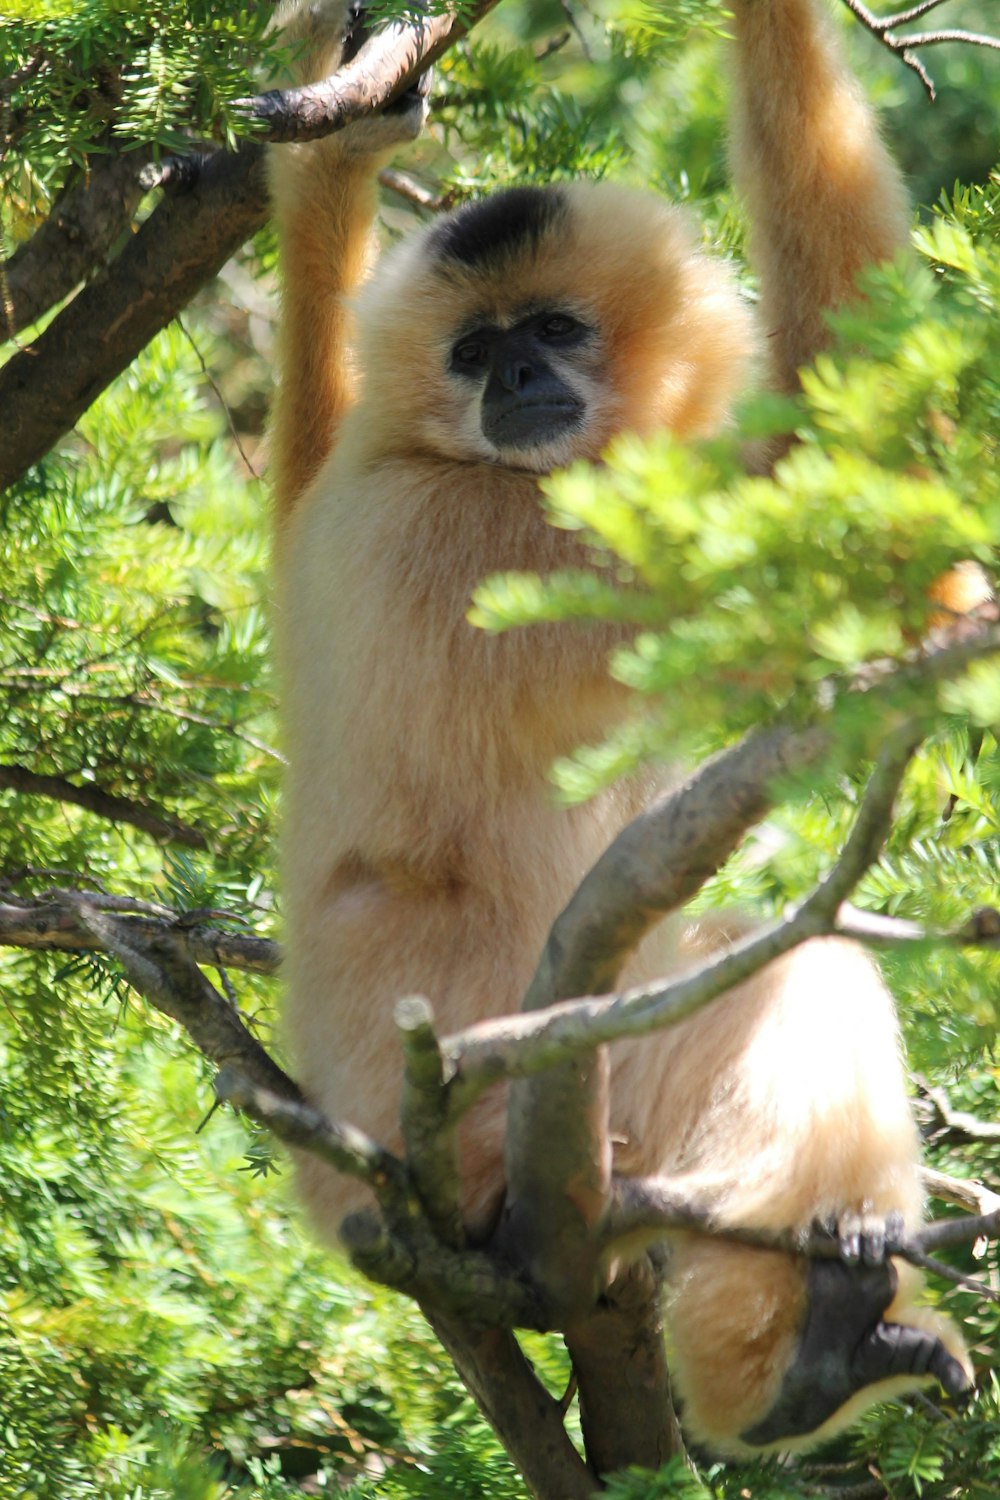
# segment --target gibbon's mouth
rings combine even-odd
[[[484,422],[484,434],[495,447],[503,449],[518,449],[537,448],[580,426],[584,416],[584,406],[580,401],[547,399],[539,401],[525,401],[508,408],[504,412],[491,414],[488,422]]]

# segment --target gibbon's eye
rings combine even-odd
[[[460,339],[453,347],[450,360],[451,368],[459,374],[477,375],[485,369],[489,361],[490,352],[487,340],[477,334]]]
[[[585,336],[588,330],[585,325],[571,315],[563,313],[545,313],[538,316],[536,323],[537,336],[545,342],[577,342]]]

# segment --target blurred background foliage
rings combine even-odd
[[[283,1500],[304,1494],[513,1500],[525,1493],[413,1309],[367,1286],[309,1243],[267,1142],[211,1106],[210,1070],[177,1031],[130,995],[111,960],[4,951],[0,959],[0,1500]],[[478,596],[479,622],[506,629],[539,617],[624,613],[643,630],[615,667],[652,705],[628,732],[557,769],[560,794],[575,797],[648,755],[705,753],[788,700],[808,703],[818,680],[901,650],[928,627],[927,586],[949,561],[973,557],[990,568],[1000,506],[996,440],[1000,425],[1000,189],[987,183],[997,154],[1000,70],[995,53],[953,46],[927,53],[939,100],[930,107],[916,78],[853,27],[850,51],[911,183],[920,221],[919,264],[873,274],[864,318],[842,318],[842,344],[818,364],[799,403],[750,402],[746,431],[798,430],[804,441],[771,482],[739,477],[735,445],[617,444],[604,476],[575,471],[548,487],[556,523],[585,529],[606,551],[600,579],[498,579]],[[229,914],[264,934],[279,934],[274,818],[280,771],[268,637],[265,410],[272,380],[273,244],[265,231],[94,405],[72,435],[0,502],[0,903],[66,885]],[[639,0],[510,0],[439,66],[431,128],[383,197],[383,232],[390,239],[423,214],[418,187],[453,202],[501,183],[613,173],[694,205],[711,245],[739,257],[743,230],[725,176],[724,12],[709,0],[673,0],[663,15]],[[7,0],[0,21],[0,234],[5,255],[30,234],[98,152],[140,149],[154,155],[233,135],[233,101],[253,87],[271,7],[176,0],[152,9],[121,0]],[[935,732],[913,768],[890,847],[859,893],[861,904],[947,929],[1000,900],[1000,672],[986,666],[940,694]],[[1000,1495],[1000,1411],[990,1369],[999,1343],[996,1312],[968,1293],[934,1287],[964,1324],[983,1378],[980,1398],[958,1418],[923,1402],[876,1412],[829,1454],[796,1467],[700,1468],[616,1478],[613,1500],[722,1496]],[[929,945],[885,955],[915,1069],[984,1121],[997,1116],[998,958]],[[750,901],[771,912],[809,887],[844,833],[859,790],[858,764],[880,729],[856,702],[840,725],[851,753],[803,786],[702,894],[703,902]],[[926,1091],[918,1102],[930,1149],[947,1172],[1000,1182],[997,1142],[949,1123]],[[25,792],[22,771],[96,789],[166,818],[175,834],[162,840],[56,797]],[[274,1044],[275,983],[238,975],[238,1001],[267,1045]],[[946,24],[996,30],[991,0],[953,0]],[[531,1353],[554,1391],[568,1378],[560,1347],[534,1339]],[[995,1252],[956,1257],[996,1286]]]

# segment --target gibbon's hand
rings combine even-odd
[[[342,134],[343,148],[353,154],[378,155],[414,140],[419,136],[427,119],[428,101],[433,71],[428,69],[410,88],[380,113],[352,122]],[[365,0],[352,0],[347,10],[341,63],[351,62],[374,30],[368,21]]]
[[[933,1376],[951,1398],[962,1398],[972,1387],[965,1370],[938,1338],[920,1328],[884,1321],[882,1315],[894,1299],[899,1276],[884,1254],[886,1240],[897,1238],[903,1226],[900,1216],[890,1215],[880,1224],[854,1214],[841,1217],[834,1231],[822,1225],[822,1231],[836,1236],[842,1259],[813,1259],[808,1270],[805,1314],[794,1359],[785,1373],[777,1401],[763,1420],[741,1434],[741,1440],[755,1446],[772,1445],[816,1431],[851,1398],[866,1387],[897,1377]]]
[[[352,122],[338,135],[344,154],[379,156],[387,154],[397,147],[408,144],[419,137],[426,122],[428,111],[428,97],[432,76],[429,69],[413,86],[379,113]]]
[[[352,60],[375,29],[368,22],[364,0],[293,0],[279,9],[274,23],[285,41],[294,46],[290,80],[296,87],[318,83]],[[418,138],[425,123],[432,73],[429,68],[416,83],[382,112],[354,121],[331,138],[342,152],[354,156],[383,155]]]

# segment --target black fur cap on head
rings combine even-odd
[[[440,222],[431,236],[430,247],[432,254],[445,261],[456,261],[468,267],[483,265],[537,244],[548,230],[554,227],[566,216],[566,198],[556,187],[519,187],[504,190],[467,205]]]

